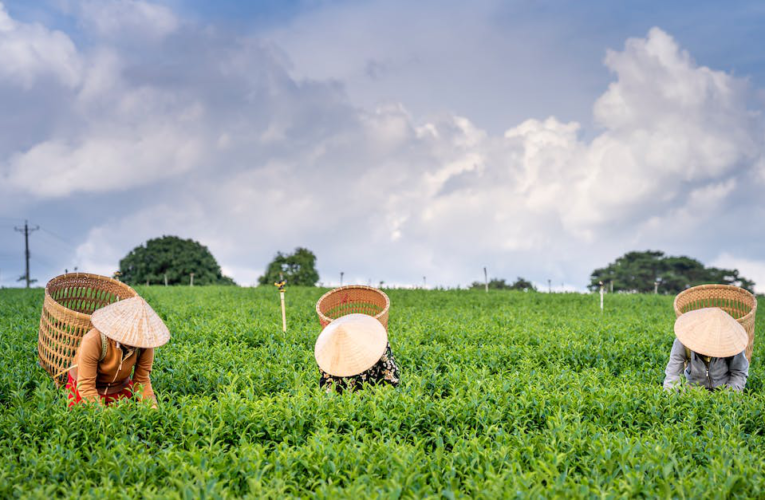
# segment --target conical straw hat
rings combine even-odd
[[[334,320],[324,329],[317,339],[315,346],[315,358],[320,368],[328,374],[339,377],[355,376],[362,373],[376,364],[386,351],[388,341],[385,327],[376,319],[371,316],[363,314],[350,314]]]
[[[94,327],[108,337],[122,344],[133,347],[146,348],[158,347],[167,343],[170,337],[170,332],[162,320],[143,298],[137,296],[128,299],[124,299],[97,310],[91,315],[91,321]]]
[[[684,346],[697,353],[702,355],[720,358],[733,356],[743,351],[748,346],[748,336],[742,325],[726,312],[719,308],[704,308],[682,314],[675,322],[674,330],[677,337]]]

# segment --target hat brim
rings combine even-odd
[[[682,344],[694,352],[707,356],[722,358],[734,356],[744,351],[748,344],[748,335],[742,325],[722,309],[716,308],[704,308],[688,312],[677,318],[674,328],[675,335]]]
[[[387,349],[388,341],[386,329],[378,320],[370,316],[362,314],[351,314],[332,321],[321,333],[317,339],[315,346],[315,359],[321,370],[330,375],[338,377],[348,377],[358,375],[373,367],[382,357]]]
[[[166,344],[170,338],[170,333],[166,325],[145,300],[140,297],[133,297],[119,301],[97,310],[91,316],[91,322],[95,328],[111,339],[124,345],[141,348],[155,348]]]

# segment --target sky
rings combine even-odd
[[[17,286],[24,269],[24,237],[13,229],[28,222],[39,229],[30,235],[31,275],[40,286],[66,269],[111,275],[129,250],[163,234],[193,238],[209,248],[227,274],[243,285],[252,285],[275,254],[303,246],[315,252],[322,284],[354,283],[395,285],[464,286],[483,279],[483,267],[494,278],[524,277],[547,290],[585,290],[591,272],[631,250],[657,250],[696,258],[709,265],[736,269],[765,289],[765,129],[762,118],[765,107],[765,8],[761,2],[391,1],[290,1],[0,0],[0,286]]]

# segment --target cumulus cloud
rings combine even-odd
[[[756,283],[755,290],[758,293],[762,293],[765,289],[765,263],[761,260],[750,259],[737,257],[727,252],[723,252],[715,259],[711,263],[712,266],[725,269],[737,269],[741,275]]]
[[[74,87],[80,83],[82,65],[74,44],[70,38],[62,32],[49,29],[39,24],[20,23],[10,17],[2,2],[0,2],[0,82],[6,81],[28,89],[40,78],[52,78],[67,87]]]
[[[78,4],[79,18],[84,25],[101,37],[109,39],[117,39],[126,37],[142,40],[155,40],[160,39],[172,33],[178,29],[179,21],[173,12],[165,6],[140,0],[81,0]]]
[[[305,245],[317,252],[325,283],[344,270],[347,281],[402,283],[463,284],[472,281],[489,264],[491,274],[511,279],[518,275],[562,289],[584,286],[590,271],[625,251],[664,242],[668,251],[693,243],[684,253],[710,259],[720,255],[729,214],[740,204],[754,201],[750,180],[763,163],[761,117],[750,103],[748,82],[697,64],[668,34],[656,28],[604,57],[614,80],[592,106],[598,129],[592,138],[582,138],[582,125],[556,118],[528,119],[497,135],[476,125],[470,118],[449,113],[420,117],[396,100],[370,108],[353,106],[340,82],[294,77],[287,53],[267,40],[233,35],[175,20],[156,33],[172,34],[173,40],[156,37],[153,49],[172,65],[127,51],[106,35],[87,50],[71,46],[71,60],[79,61],[65,97],[67,126],[47,130],[32,143],[20,143],[0,156],[0,191],[49,207],[81,196],[104,214],[77,240],[76,261],[80,268],[109,273],[133,246],[166,233],[202,240],[240,283],[251,283],[275,252]],[[116,13],[139,2],[110,2]],[[43,72],[35,70],[26,84],[30,89]],[[19,34],[32,27],[10,19]],[[705,230],[713,224],[721,229],[715,236]]]
[[[671,209],[688,202],[694,188],[709,182],[714,183],[751,166],[762,154],[762,129],[760,116],[747,107],[748,90],[746,81],[737,79],[725,73],[696,65],[687,52],[681,50],[670,36],[654,27],[645,39],[630,39],[622,52],[609,51],[604,63],[617,75],[617,80],[595,104],[594,117],[607,130],[591,142],[584,160],[587,175],[576,184],[581,192],[568,220],[573,224],[605,222],[645,215],[648,204],[656,211]]]

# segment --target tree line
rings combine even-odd
[[[700,261],[686,256],[669,256],[660,251],[628,252],[605,267],[596,269],[591,273],[589,290],[598,290],[601,284],[614,292],[675,294],[687,288],[701,284],[711,283],[736,285],[752,291],[755,283],[739,274],[738,270],[704,266]],[[167,285],[190,285],[192,272],[194,285],[236,285],[232,278],[223,275],[219,264],[207,247],[191,239],[182,239],[176,236],[165,236],[152,239],[130,251],[119,263],[119,275],[121,280],[131,285],[147,284],[164,284],[166,279]],[[305,286],[315,286],[320,280],[316,267],[317,257],[310,249],[298,247],[291,253],[278,252],[258,279],[258,285],[269,285],[278,281],[283,277],[290,285]],[[490,290],[512,290],[537,291],[536,285],[524,278],[518,277],[512,283],[500,278],[493,278],[487,283]],[[470,289],[484,289],[487,284],[477,281],[470,285]]]
[[[193,276],[193,285],[237,285],[233,279],[223,275],[219,264],[207,247],[191,239],[183,239],[176,236],[162,236],[148,241],[130,251],[119,263],[119,272],[114,274],[122,281],[130,285],[152,284],[183,285],[190,285]],[[289,284],[300,286],[315,286],[319,279],[319,275],[316,269],[316,255],[306,248],[298,247],[292,254],[278,252],[266,269],[265,275],[258,277],[258,284],[263,285],[275,283],[283,276]]]

